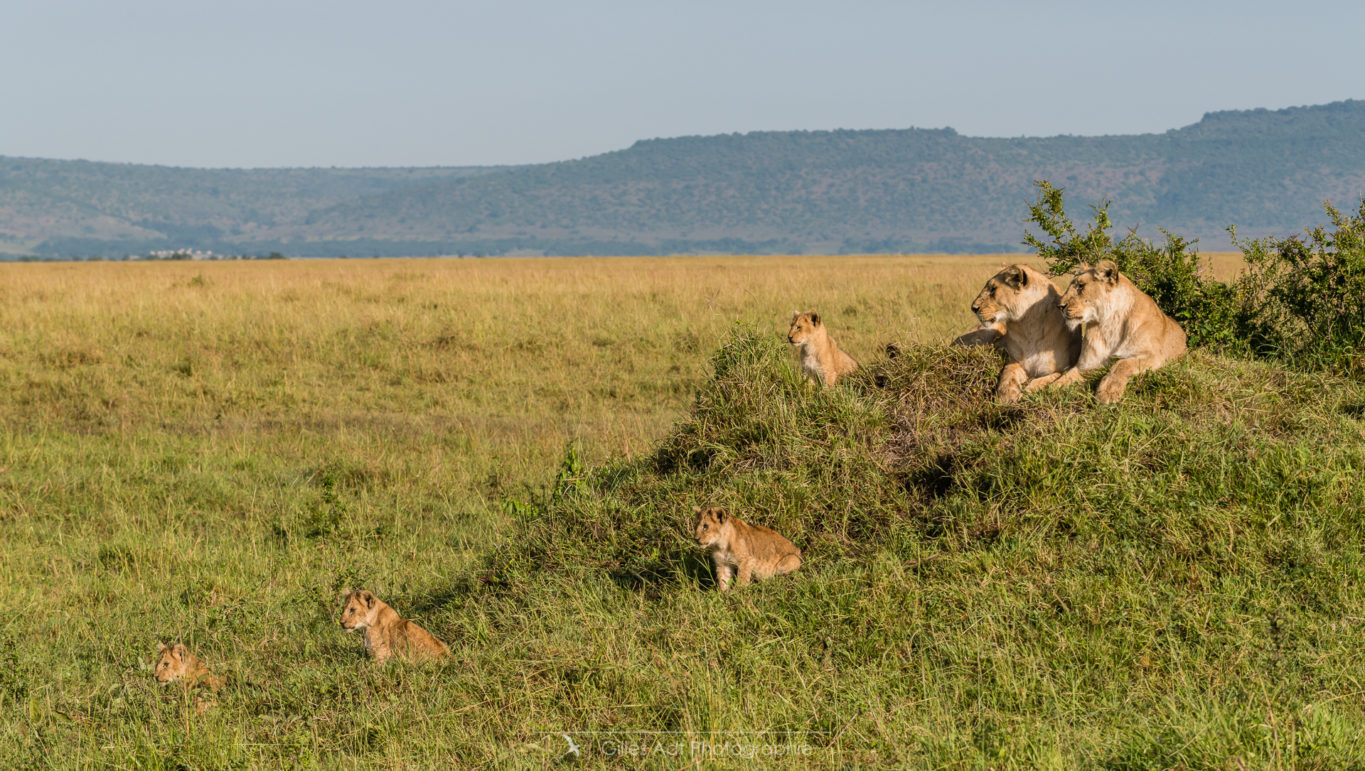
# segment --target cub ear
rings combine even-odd
[[[702,508],[699,506],[694,506],[692,511],[696,514],[700,514],[702,512]]]
[[[1106,259],[1098,263],[1094,269],[1096,277],[1100,280],[1112,285],[1118,282],[1119,274],[1119,267],[1111,260]]]
[[[183,657],[189,653],[185,645],[178,643],[173,647],[173,652],[176,656]]]
[[[725,509],[721,507],[717,507],[713,510],[715,511],[716,521],[719,523],[723,523],[727,515],[727,513]]]
[[[365,590],[360,593],[359,597],[364,604],[366,608],[373,608],[377,598],[369,590]]]
[[[166,645],[162,642],[158,641],[157,649],[157,653],[160,654],[168,649]]]
[[[1016,290],[1028,285],[1028,277],[1027,272],[1020,267],[1016,265],[1008,268],[1004,273],[1003,280],[1007,285]]]
[[[813,325],[819,325],[821,322],[820,315],[816,312],[812,311],[810,314],[810,320]]]

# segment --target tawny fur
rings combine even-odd
[[[715,570],[718,589],[722,592],[728,591],[737,571],[737,585],[745,586],[753,579],[764,579],[793,572],[801,566],[801,552],[787,538],[766,527],[746,523],[730,515],[722,507],[694,508],[699,517],[696,529],[696,538],[701,545],[709,548]]]
[[[1080,381],[1088,374],[1105,366],[1112,360],[1117,360],[1098,385],[1097,398],[1100,403],[1113,403],[1121,398],[1128,382],[1133,376],[1159,367],[1183,355],[1187,349],[1186,335],[1177,322],[1162,312],[1153,299],[1135,286],[1127,277],[1122,275],[1114,261],[1105,260],[1077,275],[1059,303],[1068,325],[1084,332],[1083,344],[1076,364],[1061,375],[1046,379],[1042,386],[1060,387]]]
[[[793,316],[789,327],[788,340],[796,351],[802,367],[803,374],[818,385],[833,386],[841,378],[857,369],[858,365],[854,359],[839,348],[829,334],[819,314],[815,312],[797,312]]]
[[[155,678],[162,683],[181,682],[185,688],[204,686],[213,691],[219,690],[223,683],[222,679],[213,673],[204,662],[188,650],[185,645],[177,643],[171,647],[159,642],[158,647],[158,656],[154,671]]]
[[[195,700],[197,713],[202,714],[214,706],[216,701],[213,695],[223,686],[223,680],[212,672],[203,661],[193,654],[182,643],[169,646],[158,642],[158,655],[154,670],[154,676],[162,684],[179,682],[186,692],[201,686],[212,693],[197,696]]]
[[[415,623],[403,618],[386,603],[367,590],[348,592],[343,603],[340,624],[344,629],[362,631],[365,650],[376,662],[384,662],[394,655],[411,661],[434,660],[449,655],[449,647]]]
[[[1026,388],[1031,390],[1031,381],[1064,372],[1075,363],[1080,349],[1080,333],[1067,326],[1058,305],[1060,295],[1048,277],[1027,265],[1015,264],[1003,269],[989,280],[971,305],[982,326],[956,338],[954,345],[991,345],[1004,352],[1007,361],[1000,374],[996,390],[996,398],[1005,404],[1018,401]]]

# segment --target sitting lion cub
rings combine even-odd
[[[203,661],[189,651],[185,645],[178,643],[170,647],[162,643],[158,643],[158,657],[154,672],[155,679],[164,684],[179,681],[187,688],[202,685],[213,691],[219,690],[223,683],[222,679],[213,673]]]
[[[738,586],[746,586],[753,577],[764,579],[793,572],[801,566],[801,552],[788,539],[766,527],[748,524],[730,515],[721,507],[693,508],[699,519],[696,529],[696,538],[701,545],[710,548],[719,591],[725,592],[729,589],[734,569],[738,568]]]
[[[818,313],[794,311],[789,329],[788,340],[799,356],[804,375],[815,383],[833,387],[838,379],[856,370],[858,365],[854,359],[838,347],[828,333]]]
[[[961,346],[992,345],[1004,351],[1008,360],[1000,374],[995,396],[1001,403],[1017,402],[1029,380],[1062,373],[1075,362],[1080,343],[1080,332],[1068,328],[1058,307],[1059,293],[1046,275],[1026,265],[1016,264],[1003,269],[987,282],[971,306],[981,323],[980,327],[957,338],[953,344]]]
[[[448,647],[420,626],[400,616],[386,603],[367,590],[357,590],[348,593],[344,601],[340,624],[346,630],[362,630],[365,649],[374,660],[382,663],[394,655],[410,660],[439,659],[449,654]]]
[[[1073,328],[1083,328],[1084,334],[1081,352],[1075,366],[1063,373],[1029,384],[1029,390],[1044,386],[1058,387],[1077,382],[1090,372],[1102,368],[1112,359],[1118,360],[1098,385],[1097,398],[1100,403],[1113,403],[1120,399],[1129,380],[1137,374],[1160,367],[1186,352],[1186,335],[1177,322],[1162,312],[1153,299],[1135,286],[1111,260],[1104,260],[1075,277],[1059,303],[1067,324]]]

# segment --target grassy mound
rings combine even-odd
[[[738,332],[714,357],[714,376],[698,393],[693,411],[651,455],[584,470],[571,454],[552,488],[512,505],[516,534],[491,557],[482,583],[460,595],[492,625],[537,640],[573,638],[567,649],[597,666],[549,678],[579,714],[547,706],[542,720],[586,716],[596,729],[799,731],[832,757],[859,762],[949,763],[1010,758],[1022,764],[1204,765],[1221,758],[1263,763],[1338,765],[1365,755],[1365,706],[1360,699],[1362,591],[1365,393],[1357,383],[1199,353],[1134,381],[1121,406],[1099,407],[1090,387],[1050,392],[1004,407],[989,399],[1000,362],[988,351],[906,346],[893,358],[874,361],[835,390],[808,389],[777,340]],[[724,598],[711,591],[710,568],[690,538],[693,505],[725,505],[740,518],[774,527],[803,548],[807,560],[800,572]]]

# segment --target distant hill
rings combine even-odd
[[[1321,106],[1209,113],[1194,125],[1158,134],[1095,137],[973,138],[948,129],[771,132],[639,141],[628,149],[578,160],[514,168],[212,171],[0,158],[0,232],[42,254],[116,252],[126,246],[273,249],[292,255],[469,253],[646,254],[681,252],[791,252],[1012,251],[1020,249],[1025,204],[1033,199],[1032,179],[1045,178],[1065,188],[1073,207],[1112,197],[1114,220],[1122,226],[1160,227],[1203,240],[1205,249],[1226,244],[1225,227],[1234,223],[1246,235],[1291,233],[1322,219],[1322,200],[1353,208],[1365,194],[1365,101],[1353,100]]]
[[[416,184],[501,172],[499,167],[315,169],[195,169],[158,166],[0,157],[0,253],[110,255],[179,247],[208,248],[220,251],[278,248],[315,209]]]

